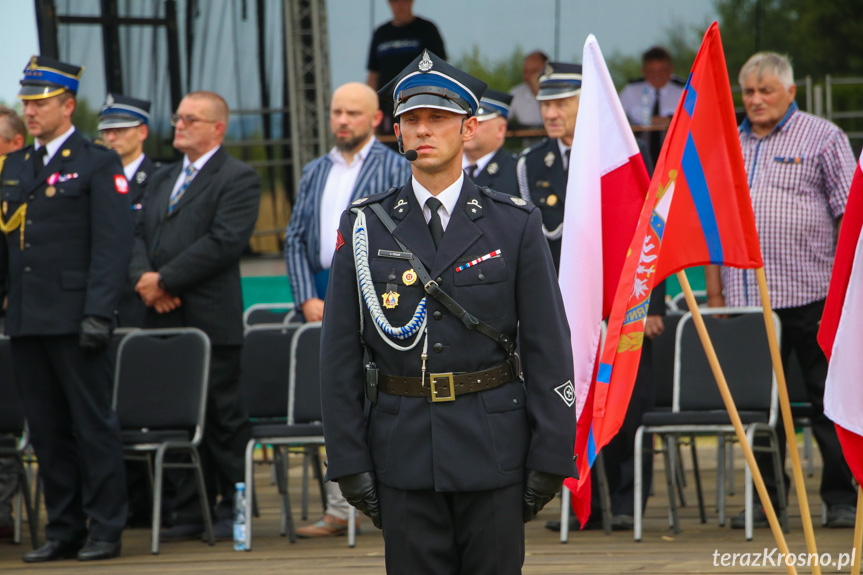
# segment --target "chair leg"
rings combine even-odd
[[[308,497],[309,475],[309,468],[311,455],[308,446],[304,448],[303,455],[302,487],[301,496],[301,519],[304,521],[308,520]]]
[[[717,452],[716,475],[716,502],[719,526],[724,526],[726,519],[725,497],[726,493],[726,484],[727,480],[726,475],[726,434],[719,434],[717,437]]]
[[[560,543],[568,543],[569,524],[569,520],[571,512],[571,494],[568,488],[564,486],[561,492],[561,512]]]
[[[19,492],[18,493],[18,507],[16,512],[15,525],[16,534],[18,538],[16,543],[20,543],[22,514],[20,502],[23,498],[24,507],[26,511],[31,539],[31,544],[34,550],[39,547],[38,520],[38,509],[33,508],[29,484],[27,480],[27,473],[22,462],[18,469]]]
[[[810,478],[813,477],[814,472],[813,457],[813,440],[812,427],[808,425],[803,427],[804,435],[804,455],[807,460],[807,473]]]
[[[159,553],[159,534],[161,526],[162,497],[164,466],[163,464],[164,452],[160,447],[156,455],[154,469],[154,476],[152,496],[152,515],[151,538],[151,552],[155,555]]]
[[[327,497],[323,479],[324,475],[322,468],[322,462],[320,456],[320,447],[312,447],[312,459],[314,466],[313,471],[318,484],[322,505],[322,509],[326,510],[327,506]]]
[[[292,514],[288,484],[288,453],[280,446],[273,445],[273,458],[276,471],[276,476],[278,488],[281,495],[281,512],[280,523],[281,535],[288,535],[291,543],[296,543],[296,534]]]
[[[643,505],[642,499],[643,471],[642,458],[644,429],[641,425],[636,432],[634,440],[634,496],[633,535],[635,541],[641,541],[642,537]],[[651,457],[653,457],[653,446],[651,446]]]
[[[594,467],[598,470],[597,476],[600,498],[601,515],[603,529],[606,535],[610,535],[612,531],[612,517],[610,497],[604,463],[604,459],[601,450],[594,463]]]
[[[213,530],[212,518],[203,475],[203,471],[201,465],[200,458],[196,449],[193,446],[190,450],[194,466],[202,512],[207,540],[208,544],[211,546],[215,545],[215,540]]]
[[[728,488],[727,493],[732,496],[735,495],[735,485],[734,462],[735,457],[734,444],[735,439],[733,435],[726,438],[726,442],[724,446],[727,454],[727,466]]]
[[[245,452],[244,467],[246,494],[245,509],[246,523],[244,547],[245,551],[252,551],[252,529],[254,513],[252,511],[254,499],[256,495],[254,487],[254,461],[255,439],[250,439],[247,443]]]
[[[667,440],[671,440],[674,452],[670,454],[673,464],[671,468],[675,474],[675,480],[677,495],[679,498],[681,507],[686,507],[687,505],[684,489],[686,485],[686,479],[681,450],[680,449],[680,443],[675,436],[668,435]]]
[[[354,548],[356,544],[356,519],[357,509],[352,506],[349,507],[348,522],[348,545],[350,548]]]
[[[669,523],[675,534],[680,532],[675,495],[675,467],[677,464],[675,460],[676,443],[673,436],[669,435],[665,437],[666,445],[664,453],[665,457],[666,474],[667,488],[669,500]]]
[[[701,480],[696,447],[695,437],[691,435],[691,455],[693,463],[693,475],[695,483],[696,493],[700,517],[701,523],[705,525],[707,521]]]

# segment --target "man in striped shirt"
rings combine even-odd
[[[286,268],[294,299],[306,322],[322,321],[324,308],[324,299],[332,257],[337,247],[337,229],[341,215],[351,202],[359,198],[404,185],[410,179],[410,166],[407,161],[376,140],[373,133],[382,120],[377,94],[365,84],[349,83],[338,88],[333,94],[330,112],[331,131],[336,143],[329,153],[312,161],[304,167],[293,213],[286,232],[285,250]],[[349,507],[336,483],[327,482],[327,507],[324,517],[319,521],[296,530],[299,537],[316,537],[346,534]]]
[[[794,100],[796,90],[791,66],[787,57],[771,52],[761,52],[752,56],[742,68],[738,77],[747,117],[740,126],[740,139],[764,261],[770,300],[781,320],[783,361],[787,368],[789,358],[794,351],[802,368],[807,394],[813,407],[812,428],[824,461],[820,494],[828,509],[828,527],[853,527],[856,492],[833,425],[823,413],[823,396],[827,362],[816,338],[830,279],[838,234],[856,162],[847,137],[835,124],[799,110]],[[709,267],[706,271],[709,306],[742,306],[761,305],[755,275],[751,270]],[[777,505],[777,487],[769,455],[762,452],[757,459],[772,501]],[[779,425],[777,431],[784,462],[785,438],[783,426]],[[762,510],[755,515],[755,526],[768,526]],[[732,519],[732,527],[743,528],[743,513]]]

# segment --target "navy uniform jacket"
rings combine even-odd
[[[544,226],[548,232],[553,232],[563,223],[567,181],[567,174],[564,168],[557,139],[547,138],[523,152],[518,162],[518,179],[521,197],[528,199],[540,209]],[[555,269],[559,269],[561,239],[548,240],[554,263]]]
[[[181,298],[181,306],[172,312],[161,314],[148,307],[145,325],[152,328],[197,327],[207,334],[213,345],[237,346],[243,344],[242,295],[239,262],[253,232],[260,204],[261,185],[259,176],[251,167],[232,157],[221,147],[201,168],[170,215],[167,212],[172,189],[182,169],[182,162],[174,163],[158,170],[149,183],[145,207],[136,227],[132,259],[129,268],[129,280],[135,284],[144,272],[159,271],[168,292]]]
[[[488,187],[496,191],[519,197],[519,192],[516,171],[516,163],[512,155],[505,148],[500,148],[495,154],[483,170],[472,179],[477,186],[483,186]]]
[[[119,158],[116,153],[88,140],[75,131],[69,137],[47,165],[41,168],[37,176],[33,176],[33,146],[28,146],[7,156],[0,177],[0,198],[4,221],[11,218],[22,204],[27,203],[23,242],[20,227],[5,235],[0,245],[0,292],[8,288],[6,333],[11,336],[78,334],[83,316],[112,318],[124,282],[131,249],[132,233],[127,184]],[[57,173],[60,180],[51,187],[46,180]]]
[[[123,327],[144,327],[146,312],[146,306],[134,290],[134,285],[127,279],[117,307],[118,316],[118,326]],[[146,189],[150,178],[159,167],[149,157],[145,156],[129,183],[129,200],[131,209],[133,224],[137,221],[143,207]]]
[[[575,474],[573,455],[576,423],[573,404],[563,400],[554,389],[573,379],[570,334],[549,250],[541,232],[539,211],[521,199],[480,188],[465,177],[459,200],[437,251],[410,184],[353,203],[364,208],[368,233],[369,266],[377,297],[386,292],[388,283],[396,284],[399,295],[398,306],[384,313],[394,327],[406,324],[424,293],[419,281],[406,286],[402,274],[411,268],[409,260],[380,257],[378,251],[402,249],[367,205],[378,201],[397,224],[395,235],[423,262],[433,279],[468,311],[507,335],[519,330],[525,386],[519,380],[485,391],[457,396],[453,402],[431,404],[427,399],[381,394],[371,410],[368,432],[364,420],[363,351],[360,340],[358,287],[354,262],[352,228],[357,215],[349,211],[342,215],[339,231],[345,243],[335,252],[325,306],[321,351],[322,403],[330,479],[373,470],[381,483],[403,490],[434,489],[441,492],[487,490],[522,482],[525,467],[570,477]],[[428,372],[472,372],[495,367],[505,361],[506,353],[496,342],[478,332],[469,331],[436,300],[428,296]],[[382,374],[420,377],[422,341],[411,351],[397,351],[384,342],[363,303],[363,336]],[[499,249],[501,256],[456,273],[455,267]]]

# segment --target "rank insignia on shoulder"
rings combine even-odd
[[[494,175],[498,172],[499,168],[498,164],[496,162],[492,162],[487,166],[487,170],[490,175]]]
[[[544,158],[544,162],[546,166],[550,168],[554,163],[555,157],[553,152],[549,151]]]
[[[368,197],[363,197],[353,201],[351,205],[357,206],[362,204],[366,202],[368,199]]]
[[[527,204],[525,200],[521,198],[511,197],[510,199],[515,205],[519,206],[523,206]]]
[[[384,307],[388,309],[393,309],[397,307],[400,293],[394,291],[390,291],[382,294],[382,302]]]
[[[572,407],[575,403],[575,394],[574,387],[570,379],[553,389],[560,397],[568,407]]]
[[[413,285],[417,280],[417,274],[414,269],[409,269],[403,273],[402,277],[403,283],[407,286]]]
[[[3,201],[2,204],[2,209],[3,215],[7,215],[8,214],[9,206],[8,201]]]

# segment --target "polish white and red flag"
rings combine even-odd
[[[863,179],[863,155],[861,155],[853,179],[839,236],[830,286],[817,339],[829,361],[829,366],[824,395],[824,413],[835,423],[845,457],[858,483],[863,485],[863,385],[860,378],[863,371],[863,276]]]
[[[559,281],[571,334],[575,381],[577,429],[575,451],[580,479],[567,479],[566,484],[572,493],[573,509],[583,527],[590,513],[590,468],[597,454],[597,445],[593,436],[593,382],[596,377],[602,320],[609,315],[626,254],[634,233],[649,185],[649,176],[595,37],[591,34],[585,41],[582,64],[582,86],[569,167],[559,274]],[[628,403],[619,407],[625,416]]]

